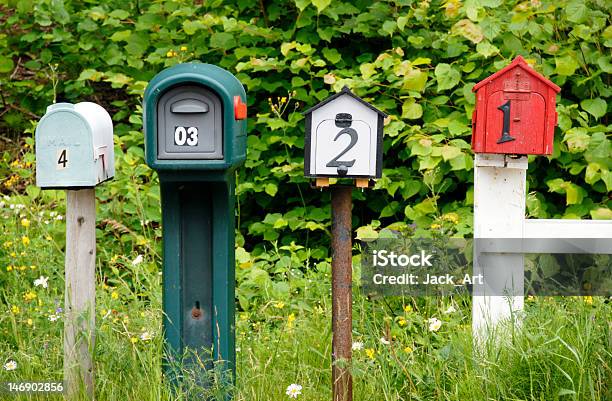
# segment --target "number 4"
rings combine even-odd
[[[68,163],[68,158],[67,153],[68,155],[68,150],[66,149],[59,149],[57,153],[57,169],[64,169],[67,167]]]

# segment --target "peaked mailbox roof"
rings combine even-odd
[[[549,86],[558,93],[562,89],[561,88],[540,74],[527,64],[523,57],[519,55],[508,65],[495,73],[476,84],[471,91],[477,91],[481,87],[490,82],[494,80],[509,70],[517,66],[519,66],[526,72],[530,74],[535,77]]]
[[[359,97],[350,91],[350,89],[346,86],[344,86],[341,91],[333,95],[304,112],[303,115],[306,115],[311,113],[315,110],[323,106],[337,98],[345,94],[350,96],[367,107],[384,117],[387,117],[387,114],[381,111],[369,103]]]

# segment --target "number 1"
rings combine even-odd
[[[510,135],[509,131],[510,125],[510,114],[511,108],[510,110],[511,104],[509,99],[507,102],[498,107],[498,111],[499,110],[503,112],[503,121],[502,134],[500,138],[497,142],[497,144],[505,143],[506,142],[513,141],[516,139]]]

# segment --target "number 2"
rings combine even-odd
[[[64,169],[66,168],[68,163],[67,154],[67,149],[60,149],[58,152],[57,169]]]
[[[358,135],[356,131],[352,128],[344,128],[338,133],[334,139],[335,142],[340,136],[346,134],[350,135],[350,142],[348,146],[340,153],[334,158],[325,165],[328,167],[341,167],[339,166],[352,167],[356,160],[354,159],[350,161],[339,161],[338,159],[348,152],[358,141]]]

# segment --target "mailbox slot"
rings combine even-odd
[[[181,85],[169,89],[160,99],[157,106],[158,128],[157,136],[158,144],[158,159],[223,159],[223,135],[222,104],[218,96],[203,86],[193,85]]]

